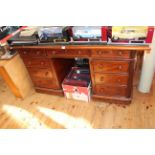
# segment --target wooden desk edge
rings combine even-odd
[[[14,49],[29,48],[34,49],[38,48],[43,49],[41,48],[52,49],[100,49],[104,50],[102,49],[107,50],[130,50],[145,51],[150,52],[151,48],[148,46],[120,46],[104,45],[97,45],[99,46],[89,45],[90,46],[86,45],[66,45],[66,46],[64,45],[60,46],[62,45],[56,46],[39,46],[35,45],[37,46],[12,46],[13,50]]]

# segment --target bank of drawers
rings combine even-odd
[[[53,75],[53,71],[52,73],[51,69],[47,68],[30,68],[29,66],[28,70],[30,74],[32,80],[35,86],[38,87],[46,88],[57,89],[59,88],[57,85]]]
[[[96,57],[91,60],[90,63],[92,71],[91,74],[92,74],[93,92],[94,94],[112,97],[123,97],[125,98],[130,96],[129,88],[128,90],[130,83],[130,79],[129,75],[131,67],[131,59],[129,59],[130,57],[130,52],[124,51],[120,57],[117,57],[117,53],[115,59],[111,57],[116,53],[112,52],[110,54],[105,52],[103,52],[102,55],[103,56],[101,60],[101,57],[100,59]],[[95,54],[97,55],[97,51]]]
[[[46,53],[45,49],[27,49],[23,48],[18,51],[20,54],[27,68],[31,78],[35,87],[54,89],[59,89],[60,87],[57,83],[55,79],[55,77],[53,71],[51,67],[51,59],[47,57],[47,53]]]

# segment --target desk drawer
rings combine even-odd
[[[58,56],[65,57],[74,57],[72,58],[77,57],[88,57],[90,55],[90,51],[88,50],[69,50],[71,49],[67,50],[60,50],[62,49],[58,50],[57,49],[55,50],[49,50],[48,49],[47,54],[50,58],[51,56],[54,57],[54,56],[58,57],[56,56],[60,57]]]
[[[38,78],[36,79],[32,79],[32,80],[34,84],[34,86],[42,88],[46,88],[57,89],[61,89],[57,84],[56,86],[55,80],[49,79]]]
[[[116,50],[92,50],[92,55],[93,57],[97,57],[102,58],[100,57],[107,58],[130,58],[130,51]]]
[[[94,77],[95,81],[95,84],[103,84],[118,85],[128,85],[128,75],[124,75],[116,74],[118,75],[109,74],[105,74],[95,73],[94,75],[95,79]]]
[[[29,57],[24,57],[23,60],[26,66],[29,67],[46,67],[50,66],[50,59],[46,58],[29,58],[31,57],[27,58]]]
[[[114,96],[127,97],[127,87],[124,86],[120,87],[108,86],[100,85],[96,85],[95,87],[95,91],[93,91],[97,94],[105,96],[112,96],[110,97]]]
[[[93,67],[94,72],[98,72],[102,73],[106,72],[107,73],[128,73],[129,69],[130,62],[128,61],[108,61],[104,60],[106,61],[100,60],[93,60],[90,62]]]
[[[83,50],[66,50],[66,54],[69,56],[70,56],[79,57],[77,56],[84,57],[89,57],[90,53],[90,51],[89,50],[85,50],[81,49]]]
[[[19,49],[18,52],[23,56],[21,57],[28,56],[41,57],[45,57],[46,55],[46,51],[43,49],[27,49],[21,48],[23,49]]]
[[[41,68],[43,69],[39,68],[28,68],[28,70],[30,74],[31,78],[35,80],[37,78],[52,79],[53,79],[53,74],[51,70],[47,68]]]

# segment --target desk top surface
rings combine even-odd
[[[98,49],[113,50],[131,50],[146,51],[148,52],[152,49],[147,45],[140,46],[136,45],[138,46],[128,45],[30,45],[32,46],[25,45],[27,46],[23,45],[25,46],[14,46],[12,47],[16,49],[25,48],[32,48],[30,49],[34,48],[34,49],[38,48],[43,49],[43,48],[50,49],[65,49],[63,50],[68,49]]]

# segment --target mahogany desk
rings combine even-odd
[[[58,45],[60,46],[52,45],[54,46],[44,45],[34,45],[32,46],[17,46],[11,47],[15,50],[18,51],[25,64],[26,67],[33,82],[36,91],[39,92],[52,94],[59,95],[63,95],[61,84],[64,78],[69,71],[72,66],[74,62],[74,58],[78,57],[79,58],[88,58],[89,62],[91,76],[92,88],[92,99],[98,99],[110,102],[129,103],[131,102],[132,98],[133,81],[135,65],[135,60],[137,52],[149,52],[150,50],[149,46],[125,46],[103,45],[68,45],[64,46]]]

